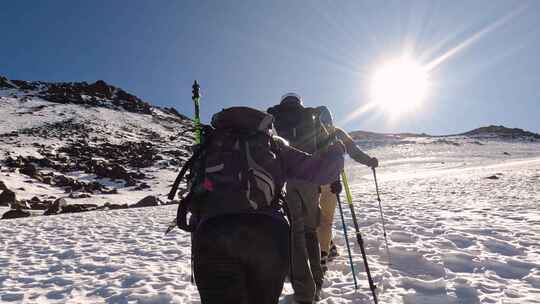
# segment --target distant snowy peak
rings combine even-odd
[[[508,128],[504,126],[499,126],[491,125],[486,127],[482,127],[460,134],[461,135],[472,137],[492,138],[515,139],[523,139],[540,140],[540,134],[535,133],[531,132],[518,128]]]
[[[427,139],[432,138],[453,137],[451,138],[460,137],[464,137],[480,139],[492,139],[513,140],[540,141],[540,134],[531,132],[518,128],[508,128],[504,126],[500,126],[490,125],[491,126],[482,127],[466,132],[458,134],[444,135],[435,136],[424,133],[419,134],[415,133],[379,133],[364,131],[353,131],[349,134],[356,140],[388,141],[400,141],[405,139],[422,138]]]
[[[153,106],[134,95],[128,93],[120,88],[107,84],[103,79],[90,84],[86,82],[60,82],[56,83],[39,81],[9,80],[8,78],[0,76],[0,91],[5,91],[8,96],[25,98],[38,97],[51,102],[65,104],[74,104],[125,110],[129,112],[144,114],[151,114]],[[165,111],[185,119],[186,117],[171,108],[164,108]]]
[[[366,131],[362,131],[358,130],[360,131],[353,131],[349,133],[353,138],[357,140],[366,139],[380,139],[393,138],[397,139],[401,138],[418,137],[427,137],[431,136],[424,133],[420,134],[414,133],[378,133]]]

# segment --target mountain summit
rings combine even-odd
[[[508,139],[518,139],[523,138],[536,139],[540,139],[540,134],[535,133],[531,132],[518,128],[510,128],[500,125],[501,126],[489,125],[491,126],[481,127],[461,134],[459,135],[463,135],[473,137],[494,137]]]
[[[59,103],[67,103],[91,106],[95,106],[108,107],[114,109],[123,109],[129,112],[145,114],[151,114],[151,105],[137,97],[119,88],[100,80],[90,84],[86,82],[59,82],[55,83],[51,82],[15,80],[10,80],[6,77],[0,76],[0,89],[9,92],[13,97],[20,96],[25,96],[28,98],[37,97],[50,102]]]

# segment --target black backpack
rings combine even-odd
[[[315,108],[304,107],[300,105],[292,103],[283,103],[268,109],[268,112],[274,116],[275,120],[274,124],[278,135],[288,140],[293,147],[308,153],[313,153],[317,150],[318,146],[317,140],[319,131],[319,125],[317,124],[318,112]]]
[[[272,115],[247,107],[232,107],[217,113],[213,116],[211,125],[203,128],[201,144],[195,147],[194,155],[185,163],[169,195],[170,199],[174,198],[179,182],[188,171],[187,180],[189,193],[181,200],[178,210],[177,219],[177,226],[186,231],[193,232],[201,221],[216,216],[228,214],[269,212],[280,208],[281,193],[285,180],[279,153],[279,146],[273,139],[269,133],[273,120]]]

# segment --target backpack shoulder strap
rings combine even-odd
[[[212,138],[213,130],[211,127],[204,127],[203,130],[203,143],[199,145],[196,145],[194,151],[192,155],[186,162],[183,166],[176,178],[170,191],[168,195],[168,200],[173,200],[175,197],[179,187],[180,183],[187,172],[189,170],[192,168],[195,161],[200,158]]]
[[[175,197],[179,187],[179,185],[185,174],[189,168],[191,168],[194,161],[198,156],[198,152],[195,152],[186,162],[183,166],[176,178],[170,191],[168,195],[168,200],[173,200]]]

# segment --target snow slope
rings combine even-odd
[[[168,109],[164,109],[145,104],[149,107],[142,112],[130,111],[112,104],[105,98],[97,105],[92,103],[82,104],[51,102],[42,98],[39,91],[0,88],[0,178],[16,195],[18,200],[28,200],[34,197],[44,200],[52,200],[63,197],[70,203],[93,203],[99,205],[106,203],[131,204],[150,194],[164,196],[175,177],[179,166],[189,155],[189,149],[193,141],[192,122],[185,117]],[[69,196],[73,191],[69,187],[56,185],[50,182],[44,182],[47,174],[54,176],[64,176],[77,182],[86,183],[96,182],[111,191],[86,191],[90,198],[73,198]],[[37,168],[38,174],[31,176],[21,173],[22,165],[10,165],[5,161],[9,158],[16,160],[20,157]],[[115,165],[123,167],[116,171],[125,172],[124,176],[112,177],[99,176],[96,165],[98,162],[102,170]],[[79,96],[82,101],[95,99],[99,97],[83,95]],[[45,167],[39,164],[39,159],[54,163]],[[119,89],[104,84],[105,88],[118,91]],[[78,89],[92,87],[92,85],[79,85]],[[93,152],[100,150],[104,151],[99,156]],[[119,100],[125,105],[130,101]],[[44,87],[45,83],[39,83],[39,87]],[[139,103],[144,103],[132,96]]]
[[[391,264],[385,251],[371,171],[349,160],[347,164],[356,211],[367,248],[371,270],[379,290],[380,303],[540,303],[540,144],[491,140],[476,143],[464,137],[456,137],[440,143],[435,139],[416,139],[402,144],[379,146],[367,151],[381,160],[378,175],[390,244]],[[166,225],[175,215],[176,206],[166,206],[101,212],[92,212],[0,221],[0,303],[199,303],[196,287],[190,283],[190,240],[188,234],[177,230],[167,236],[163,235]],[[355,292],[346,254],[339,217],[336,213],[335,240],[342,254],[330,265],[320,303],[372,303],[358,244],[352,244],[353,256],[360,289]],[[280,303],[292,303],[291,286],[287,282]],[[350,240],[355,240],[350,212],[344,205]]]

